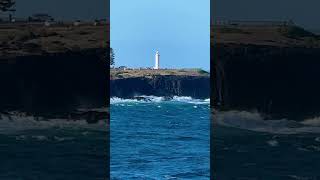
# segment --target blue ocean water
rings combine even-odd
[[[150,101],[123,100],[114,98],[111,101],[111,179],[118,180],[123,179],[130,180],[137,179],[141,180],[184,179],[207,180],[209,179],[210,170],[209,166],[210,162],[210,121],[209,119],[210,115],[209,100],[194,100],[190,98],[177,97],[170,101],[166,101],[159,97],[155,97]]]
[[[286,180],[316,180],[320,179],[320,173],[319,169],[320,165],[320,119],[316,119],[306,120],[302,122],[297,122],[283,119],[281,120],[263,120],[259,114],[246,112],[233,112],[219,113],[212,119],[214,122],[214,132],[212,138],[213,145],[212,152],[213,171],[217,180]]]
[[[31,117],[27,118],[15,117],[8,119],[2,117],[0,121],[0,176],[0,180],[46,180],[69,179],[86,180],[90,179],[95,180],[101,179],[106,179],[108,173],[107,168],[108,155],[107,136],[107,127],[105,122],[89,125],[84,121],[68,122],[65,120],[51,120],[40,122],[36,121]]]

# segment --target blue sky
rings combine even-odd
[[[209,70],[210,64],[210,0],[204,0],[198,1],[192,0],[111,0],[111,10],[110,14],[111,22],[111,46],[114,50],[116,55],[116,66],[124,65],[130,67],[154,67],[154,56],[157,49],[160,53],[160,65],[164,68],[201,68]]]

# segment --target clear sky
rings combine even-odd
[[[204,0],[196,1],[194,0],[111,0],[111,10],[110,14],[111,22],[111,47],[114,49],[116,57],[115,58],[116,66],[141,67],[154,67],[154,56],[157,49],[160,53],[160,66],[164,68],[201,68],[209,70],[210,64],[210,0]]]

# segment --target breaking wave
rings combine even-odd
[[[137,97],[130,99],[125,99],[117,97],[112,97],[110,100],[110,104],[114,104],[133,103],[152,103],[169,102],[179,102],[183,103],[200,104],[210,104],[210,99],[195,99],[191,97],[183,96],[173,96],[172,98],[153,96],[137,96]]]
[[[320,134],[320,117],[305,120],[300,122],[292,120],[284,119],[264,119],[261,114],[257,112],[237,111],[227,111],[225,112],[215,112],[212,119],[214,124],[227,127],[239,128],[239,129],[270,133],[277,134],[292,134],[311,133]]]
[[[86,120],[78,120],[74,121],[65,119],[47,119],[30,116],[26,116],[12,115],[8,116],[6,115],[0,114],[0,134],[12,134],[23,131],[35,130],[56,129],[77,129],[81,130],[85,129],[87,130],[102,131],[107,131],[107,120],[103,121],[99,121],[98,123],[92,124],[88,124]]]

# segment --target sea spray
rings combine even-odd
[[[212,117],[212,120],[214,124],[227,127],[231,127],[236,128],[260,132],[264,132],[278,134],[291,134],[312,133],[320,133],[320,118],[307,119],[300,122],[288,119],[265,119],[261,114],[257,112],[239,111],[216,111]]]
[[[191,97],[179,96],[168,97],[150,96],[136,96],[135,98],[129,99],[125,99],[117,97],[114,97],[110,98],[110,103],[113,104],[133,103],[152,103],[169,102],[179,102],[183,103],[200,104],[210,104],[210,99],[195,99]]]

